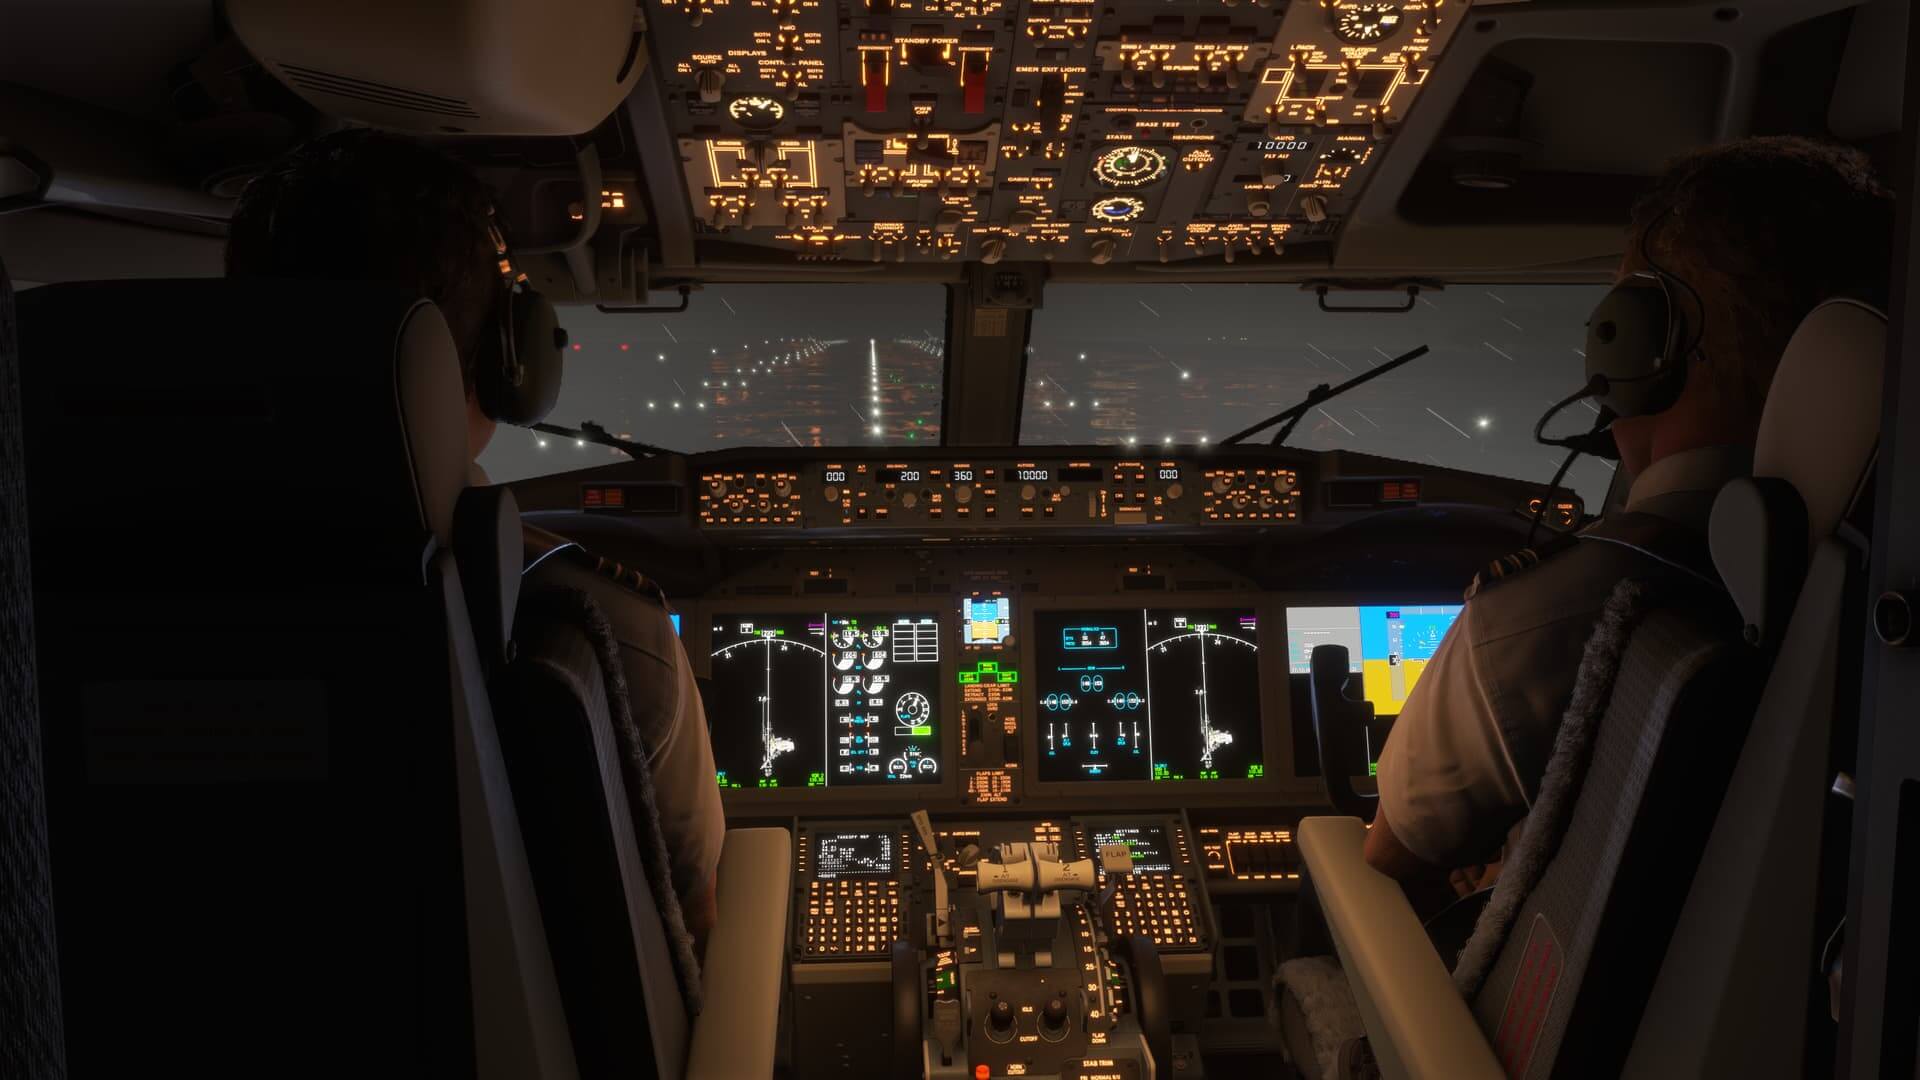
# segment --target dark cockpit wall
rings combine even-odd
[[[897,526],[819,521],[786,533],[707,528],[695,510],[712,477],[791,468],[818,509],[834,461],[949,469],[997,450],[997,469],[1114,466],[1118,447],[1020,450],[1029,346],[1049,287],[1240,284],[1331,286],[1333,303],[1374,303],[1418,282],[1429,297],[1488,283],[1600,283],[1610,278],[1629,201],[1671,153],[1737,134],[1786,131],[1832,134],[1894,161],[1902,4],[1760,3],[1590,7],[1536,3],[1458,7],[1459,25],[1424,77],[1417,106],[1391,118],[1374,154],[1317,209],[1275,199],[1254,219],[1238,172],[1186,209],[1154,202],[1152,228],[1132,226],[1134,245],[1109,254],[1071,220],[1048,251],[1031,238],[1078,212],[1056,203],[1012,233],[1024,202],[982,197],[957,231],[943,234],[933,197],[913,207],[926,241],[875,241],[873,204],[849,214],[832,258],[794,242],[785,220],[711,228],[699,213],[706,192],[681,159],[688,140],[723,141],[731,129],[699,112],[699,64],[680,65],[670,47],[737,32],[723,11],[688,32],[686,5],[643,4],[652,26],[618,107],[575,128],[455,135],[437,120],[424,130],[497,183],[529,273],[570,311],[641,306],[709,305],[723,283],[920,283],[946,289],[940,449],[906,452],[754,451],[619,464],[520,482],[522,502],[551,526],[666,583],[689,626],[689,651],[711,655],[728,619],[930,613],[946,620],[978,590],[980,567],[1005,569],[1017,604],[1012,636],[1026,642],[1075,611],[1152,613],[1186,605],[1285,626],[1293,608],[1452,602],[1472,569],[1524,540],[1526,521],[1513,513],[1539,485],[1356,455],[1260,455],[1250,468],[1295,468],[1317,500],[1336,481],[1419,478],[1432,506],[1312,507],[1305,528],[1222,534],[1206,526],[1125,534],[1088,520],[967,544],[952,520]],[[312,80],[290,88],[245,51],[210,4],[122,5],[117,64],[69,65],[70,56],[97,53],[96,26],[54,4],[0,15],[0,138],[35,153],[52,175],[43,193],[0,160],[0,177],[48,205],[0,217],[0,253],[25,285],[102,278],[218,275],[223,221],[239,185],[270,155],[370,104]],[[1060,779],[1035,779],[1012,812],[970,798],[958,775],[906,795],[729,792],[735,821],[779,821],[813,844],[846,844],[862,823],[893,825],[909,805],[935,808],[945,844],[975,816],[1017,833],[1026,810],[1094,838],[1142,823],[1103,820],[1095,805],[1149,812],[1169,840],[1192,844],[1181,878],[1223,904],[1193,907],[1220,967],[1203,979],[1190,949],[1168,966],[1175,984],[1199,995],[1200,1028],[1263,1045],[1274,912],[1285,912],[1298,864],[1284,826],[1325,797],[1296,724],[1288,677],[1271,659],[1259,670],[1270,781],[1179,796],[1130,785],[1092,798]],[[1043,735],[1038,694],[1011,746],[965,716],[947,748],[991,785],[996,765],[1036,764]],[[623,519],[587,505],[589,488],[630,498],[675,491],[673,515]],[[1286,243],[1225,246],[1192,224],[1293,227]],[[1257,124],[1208,130],[1228,156],[1269,135]],[[940,660],[942,685],[981,671],[977,652]],[[1303,124],[1280,133],[1318,158],[1326,130]],[[830,1016],[845,999],[814,988],[808,1017]],[[853,113],[863,89],[852,55],[840,75]],[[1221,460],[1179,448],[1175,468],[1203,472]],[[1078,176],[1094,176],[1090,147],[1066,160]],[[801,967],[813,975],[847,970],[839,957]],[[966,108],[959,80],[935,109]],[[1000,107],[1002,69],[989,64],[990,100]],[[1277,4],[1255,18],[1274,30],[1288,9]],[[1606,504],[1622,500],[1629,477],[1616,474]],[[1160,475],[1124,490],[1167,493]],[[805,1044],[820,1056],[841,1049],[831,1038]],[[1164,262],[1161,229],[1179,236]],[[935,79],[902,63],[898,77]]]

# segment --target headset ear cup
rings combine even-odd
[[[1670,406],[1684,375],[1684,358],[1676,354],[1673,304],[1658,279],[1636,275],[1611,289],[1595,308],[1587,323],[1586,374],[1604,376],[1609,389],[1598,401],[1625,418],[1655,412]]]
[[[552,410],[560,389],[566,338],[552,303],[536,291],[524,287],[505,298],[506,316],[502,337],[511,342],[512,356],[511,372],[497,363],[492,369],[499,374],[500,393],[494,408],[487,408],[488,414],[501,422],[523,426],[541,421]]]

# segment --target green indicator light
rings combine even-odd
[[[778,778],[761,778],[758,782],[758,787],[764,789],[776,788],[780,786]]]
[[[1262,778],[1264,775],[1264,766],[1261,764],[1249,764],[1247,771],[1247,778],[1253,779]]]
[[[822,787],[826,786],[826,775],[822,772],[814,772],[809,774],[809,778],[807,784],[808,787]]]
[[[1377,777],[1378,766],[1377,762],[1371,762],[1368,767],[1368,773],[1369,777]]]
[[[910,735],[915,736],[929,737],[934,733],[930,724],[925,726],[915,726],[910,729]]]

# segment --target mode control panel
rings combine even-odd
[[[1284,524],[1301,520],[1301,480],[1296,469],[1279,466],[1208,466],[1190,460],[1141,458],[1112,461],[1027,459],[955,459],[928,461],[828,461],[796,469],[725,469],[698,474],[698,519],[707,528],[796,528],[815,529],[893,527],[916,529],[1002,527]]]

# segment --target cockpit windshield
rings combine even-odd
[[[695,293],[683,313],[615,313],[584,306],[563,307],[560,314],[570,339],[562,391],[548,421],[571,428],[590,420],[614,434],[679,451],[698,452],[745,446],[790,447],[913,445],[940,442],[946,290],[936,284],[711,285]],[[524,429],[501,427],[479,461],[492,480],[503,483],[625,459],[619,450]]]
[[[1023,444],[1207,445],[1302,400],[1318,383],[1337,385],[1421,344],[1431,353],[1308,412],[1287,442],[1309,450],[1346,450],[1545,484],[1561,462],[1561,452],[1533,442],[1533,425],[1547,407],[1583,383],[1583,321],[1606,288],[1595,285],[1458,286],[1421,292],[1409,313],[1330,314],[1319,310],[1316,295],[1283,285],[1050,285],[1032,328],[1021,432]],[[1611,463],[1582,457],[1567,480],[1590,506],[1599,506],[1612,477]],[[1392,293],[1330,294],[1329,305],[1380,304],[1400,300]],[[1578,406],[1555,421],[1554,434],[1591,421],[1594,414]],[[1271,430],[1251,440],[1266,443]]]

